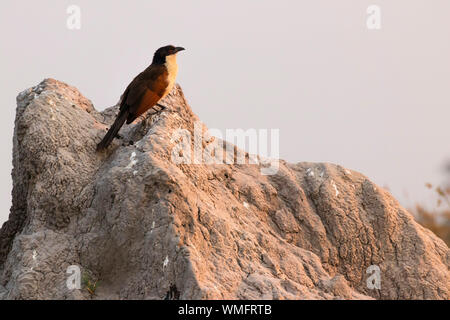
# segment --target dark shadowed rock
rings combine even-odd
[[[96,153],[95,149],[117,112],[116,106],[100,113],[75,89],[60,82],[50,79],[18,95],[13,150],[13,202],[9,219],[0,230],[0,299],[177,299],[365,299],[370,297],[385,299],[450,299],[449,248],[431,232],[417,224],[409,213],[387,192],[360,174],[332,164],[305,163],[291,164],[281,161],[276,175],[261,175],[262,165],[175,164],[172,151],[184,157],[187,150],[178,150],[175,132],[183,129],[192,134],[197,118],[187,104],[179,86],[163,102],[170,108],[149,119],[123,128],[121,135],[105,153]],[[67,288],[67,268],[72,265],[80,266],[87,288],[71,290]],[[367,283],[378,266],[381,274],[381,289],[369,289]],[[221,141],[209,137],[203,143],[204,148]]]

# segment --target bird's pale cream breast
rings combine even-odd
[[[176,58],[176,54],[171,54],[173,55],[166,56],[166,61],[165,66],[168,72],[168,85],[164,95],[165,96],[170,93],[173,88],[175,84],[176,78],[178,71],[178,67]]]

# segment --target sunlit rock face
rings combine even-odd
[[[449,250],[443,241],[416,223],[411,215],[387,192],[360,174],[337,165],[316,163],[290,164],[280,160],[275,174],[264,174],[263,164],[231,164],[189,163],[179,160],[200,146],[196,139],[187,139],[188,147],[180,148],[180,138],[195,136],[195,128],[200,122],[187,103],[179,86],[161,103],[169,107],[161,113],[138,121],[121,129],[120,136],[105,152],[96,153],[96,146],[117,114],[118,106],[99,112],[75,88],[49,78],[37,86],[18,95],[13,148],[13,202],[9,219],[0,230],[0,298],[7,299],[370,299],[450,299]],[[202,138],[200,144],[202,152],[221,149],[207,147],[222,141],[207,135],[207,128],[201,124]],[[231,155],[224,151],[225,157],[233,159],[241,151],[233,147]],[[80,278],[80,287],[74,286]]]

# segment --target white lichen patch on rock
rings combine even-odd
[[[331,179],[331,184],[335,192],[335,196],[338,197],[339,193],[338,189],[335,182],[332,180]]]
[[[138,161],[137,162],[136,156],[136,152],[133,151],[131,154],[130,158],[130,162],[128,164],[126,168],[129,169],[130,169],[135,165],[136,165]]]

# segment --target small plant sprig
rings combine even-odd
[[[84,288],[89,292],[91,296],[94,295],[97,288],[98,282],[98,280],[94,280],[90,274],[86,272],[82,274],[82,283]]]

